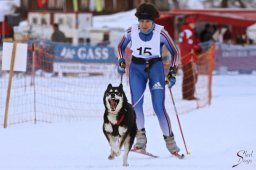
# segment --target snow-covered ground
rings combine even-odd
[[[66,170],[109,169],[113,170],[118,169],[155,170],[171,169],[180,170],[191,169],[200,170],[252,169],[256,169],[256,137],[255,133],[256,127],[256,108],[255,104],[256,98],[256,75],[241,75],[237,76],[231,75],[215,75],[213,79],[213,96],[212,105],[188,114],[179,115],[188,149],[192,153],[183,160],[179,160],[170,156],[166,148],[156,116],[150,116],[146,117],[146,127],[148,139],[148,151],[149,151],[159,156],[159,158],[152,158],[134,153],[130,153],[128,161],[130,165],[128,168],[122,168],[122,156],[116,159],[111,161],[107,159],[110,150],[107,142],[102,132],[102,118],[90,118],[81,122],[45,124],[24,124],[12,125],[6,129],[0,128],[0,170]],[[172,111],[170,115],[174,132],[176,136],[176,140],[181,149],[181,153],[185,151],[174,111]],[[231,166],[241,163],[233,169]]]
[[[122,28],[126,30],[127,29],[132,25],[137,23],[138,21],[138,20],[135,15],[136,10],[134,8],[133,10],[122,12],[121,12],[114,14],[110,15],[106,15],[94,16],[93,19],[93,26],[96,28],[118,28]]]

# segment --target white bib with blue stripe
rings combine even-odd
[[[155,27],[153,30],[153,35],[150,41],[144,41],[140,39],[139,34],[140,30],[139,32],[138,24],[134,25],[133,24],[131,31],[131,38],[132,46],[131,44],[132,55],[136,57],[141,58],[147,59],[158,56],[159,57],[161,57],[160,50],[160,35],[161,31],[163,28],[164,27],[156,24],[155,23]]]

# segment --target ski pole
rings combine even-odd
[[[170,88],[169,89],[171,96],[173,104],[177,119],[179,126],[180,131],[182,136],[183,141],[186,151],[187,155],[191,154],[190,153],[187,148],[185,140],[181,126],[178,114],[176,106],[174,100],[172,92]]]

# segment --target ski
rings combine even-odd
[[[155,158],[158,158],[158,156],[154,155],[153,154],[146,151],[142,149],[138,149],[134,148],[129,151],[131,151],[136,153],[141,154]]]
[[[180,154],[177,152],[171,154],[173,155],[173,156],[179,159],[184,159],[185,157],[185,155],[184,154]]]
[[[134,148],[129,151],[131,151],[136,153],[141,154],[155,158],[157,158],[159,157],[142,149],[138,149]],[[172,154],[173,156],[179,159],[184,159],[185,157],[185,155],[184,154],[180,154],[177,152],[176,152]]]

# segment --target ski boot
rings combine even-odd
[[[145,128],[144,128],[140,130],[137,130],[136,137],[136,144],[134,145],[134,149],[137,149],[146,150],[146,147],[147,141]]]

